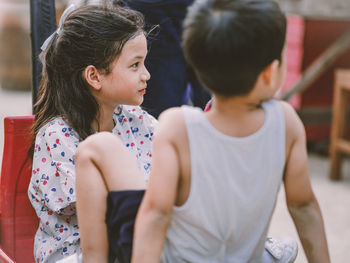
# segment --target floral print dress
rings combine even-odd
[[[39,227],[35,236],[34,249],[35,262],[53,262],[76,252],[80,251],[80,239],[79,228],[77,224],[76,208],[74,155],[80,141],[78,135],[69,125],[67,121],[64,117],[57,117],[41,128],[36,137],[32,169],[32,175],[28,190],[28,196],[40,220]],[[125,144],[137,161],[146,181],[148,181],[149,177],[152,153],[152,140],[154,129],[157,124],[157,120],[137,106],[130,106],[125,105],[117,108],[113,117],[116,124],[112,131],[112,133],[119,137]]]

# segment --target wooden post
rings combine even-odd
[[[338,69],[335,73],[334,93],[333,104],[333,117],[331,131],[330,161],[330,178],[333,180],[341,180],[341,170],[343,158],[343,154],[350,154],[350,141],[345,138],[346,124],[346,116],[348,96],[350,91],[350,70]]]

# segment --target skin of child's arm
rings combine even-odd
[[[180,109],[171,109],[162,113],[159,118],[159,123],[154,137],[153,154],[151,173],[149,185],[141,205],[136,219],[133,248],[132,262],[160,262],[160,258],[165,240],[166,232],[170,222],[173,208],[176,201],[178,185],[180,177],[180,169],[177,143],[181,140],[182,129],[185,129],[184,119]]]
[[[286,196],[287,207],[296,227],[301,242],[307,257],[309,263],[314,263],[330,262],[329,254],[322,216],[318,203],[311,187],[307,165],[307,160],[306,139],[304,127],[301,121],[292,107],[285,102],[281,102],[284,113],[286,124],[286,163],[284,175],[284,184]]]

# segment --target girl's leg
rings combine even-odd
[[[79,146],[76,153],[76,184],[77,206],[78,220],[81,238],[81,244],[83,255],[84,263],[93,262],[108,262],[108,244],[107,231],[105,221],[107,198],[108,192],[112,191],[145,189],[145,182],[135,160],[125,146],[115,135],[106,132],[90,136],[83,142]]]

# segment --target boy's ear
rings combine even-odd
[[[96,90],[100,90],[102,86],[101,83],[101,75],[94,65],[90,65],[86,67],[83,72],[83,76],[86,81],[92,88]]]
[[[273,86],[276,80],[277,75],[278,77],[279,64],[280,62],[276,59],[270,63],[264,70],[262,73],[262,77],[266,85],[271,86],[271,85]]]

